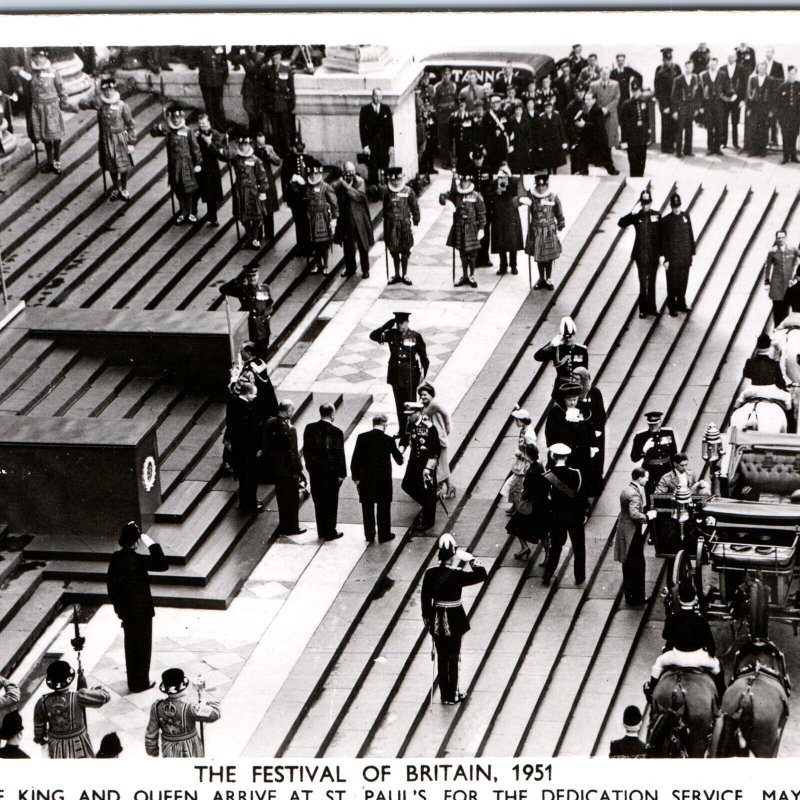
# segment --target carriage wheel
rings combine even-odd
[[[748,620],[751,638],[764,640],[768,639],[769,611],[768,602],[768,588],[759,577],[752,580],[749,587]]]
[[[694,569],[693,576],[694,584],[701,610],[705,613],[707,604],[703,584],[703,560],[705,553],[705,541],[702,537],[698,537],[696,548]]]
[[[673,608],[677,610],[680,606],[679,595],[679,589],[680,585],[688,582],[695,584],[695,578],[691,563],[691,557],[689,552],[685,550],[680,550],[675,557],[673,565],[672,583],[673,585],[672,592]]]

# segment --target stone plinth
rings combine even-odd
[[[50,58],[51,64],[60,74],[66,92],[70,100],[76,102],[84,97],[94,93],[94,85],[91,77],[83,72],[83,63],[79,56],[71,48],[50,48]]]
[[[360,74],[370,74],[383,71],[391,62],[392,58],[388,47],[381,45],[347,45],[343,46],[330,46],[326,48],[326,55],[322,62],[322,67],[329,70]]]

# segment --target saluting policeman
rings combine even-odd
[[[270,320],[273,304],[269,284],[259,282],[258,264],[252,264],[239,276],[221,285],[218,289],[223,296],[237,298],[240,303],[240,310],[248,312],[248,323],[249,337],[255,346],[255,355],[263,359],[267,358],[270,335]]]
[[[635,434],[632,446],[631,457],[633,462],[642,461],[642,467],[647,470],[649,478],[646,487],[649,499],[663,475],[670,471],[673,456],[678,452],[674,431],[670,428],[662,426],[663,413],[657,410],[645,413],[648,429]]]
[[[459,550],[453,536],[447,532],[439,538],[438,564],[428,569],[424,575],[421,590],[421,609],[426,628],[432,635],[437,654],[439,691],[442,703],[446,705],[456,704],[466,699],[466,694],[458,690],[458,674],[461,640],[463,634],[469,631],[470,626],[462,605],[461,595],[463,587],[481,583],[487,579],[487,572],[479,560],[464,550]]]
[[[423,405],[418,402],[406,402],[404,412],[407,418],[406,435],[409,445],[409,456],[405,474],[400,487],[422,507],[414,520],[412,528],[419,531],[426,530],[434,526],[436,514],[437,488],[436,472],[441,452],[441,442],[436,428],[429,417],[423,413]]]
[[[619,228],[634,226],[635,238],[631,256],[637,266],[640,287],[638,304],[640,318],[645,318],[649,315],[658,315],[655,292],[657,271],[659,264],[659,223],[662,215],[651,208],[652,196],[648,190],[643,190],[640,195],[641,208],[638,212],[626,214],[618,222]]]
[[[410,329],[409,322],[410,312],[394,312],[394,318],[370,333],[370,340],[389,346],[390,352],[387,374],[387,382],[392,388],[395,400],[401,445],[407,444],[405,408],[404,403],[416,401],[418,386],[425,377],[429,367],[429,361],[423,337],[417,332]]]
[[[578,379],[575,375],[575,370],[580,367],[588,368],[588,350],[585,345],[576,342],[575,337],[577,330],[574,321],[569,317],[562,317],[559,327],[559,334],[546,345],[538,350],[534,355],[535,360],[543,363],[552,362],[556,370],[556,376],[554,384],[553,394],[554,398],[566,384],[579,383]]]

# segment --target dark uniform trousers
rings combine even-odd
[[[704,106],[704,120],[707,131],[707,146],[709,151],[719,152],[722,146],[724,133],[726,129],[726,119],[725,104],[723,100],[719,99],[709,99]]]
[[[152,627],[153,617],[149,615],[127,617],[123,620],[122,625],[124,632],[124,647],[128,686],[131,691],[140,691],[148,686],[150,679],[149,675],[150,669],[152,646]]]
[[[639,282],[639,298],[638,305],[640,313],[653,314],[658,314],[658,308],[656,302],[656,285],[659,260],[657,255],[649,259],[637,259],[636,263]]]
[[[794,83],[786,82],[782,83],[778,89],[777,96],[777,115],[781,130],[783,155],[784,161],[792,160],[797,158],[797,138],[800,131],[800,82],[795,81]]]
[[[623,586],[625,598],[628,603],[635,603],[642,602],[645,597],[645,581],[646,569],[644,553],[645,535],[644,531],[641,525],[632,538],[627,551],[626,557],[622,564]]]
[[[690,265],[675,264],[674,262],[670,262],[667,271],[667,303],[669,310],[684,310],[686,306],[685,296],[687,288],[689,275]]]
[[[568,516],[554,515],[551,529],[549,546],[545,568],[546,573],[553,574],[557,568],[563,547],[569,537],[573,552],[573,571],[576,582],[581,583],[585,578],[585,532],[582,511],[579,515],[575,514]]]
[[[631,177],[643,177],[646,163],[647,145],[635,145],[629,144],[627,150],[627,155],[629,163],[629,168]]]
[[[462,637],[458,635],[433,637],[437,655],[439,691],[443,699],[454,699],[458,691],[458,677],[461,642]]]
[[[279,521],[278,530],[292,533],[299,530],[299,485],[296,476],[274,478],[275,494],[279,512]]]
[[[337,478],[329,475],[321,475],[309,472],[311,495],[314,505],[318,537],[323,538],[332,538],[336,533],[336,525],[338,513],[340,482]]]
[[[727,146],[728,142],[728,127],[730,121],[731,141],[733,148],[739,148],[738,130],[740,121],[741,110],[740,103],[740,98],[735,101],[724,101],[723,106],[724,119],[723,124],[721,142],[721,146]]]

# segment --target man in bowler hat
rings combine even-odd
[[[695,251],[695,241],[690,218],[681,208],[681,198],[677,193],[673,193],[670,198],[671,213],[664,216],[659,223],[661,250],[667,272],[667,305],[671,316],[677,316],[677,311],[688,313],[691,309],[687,306],[685,297],[690,269]]]
[[[150,589],[149,572],[167,572],[168,563],[160,545],[147,535],[142,533],[138,525],[132,521],[123,526],[119,539],[120,549],[111,555],[107,576],[108,593],[116,614],[122,622],[128,685],[131,694],[145,691],[154,685],[149,676],[152,642],[152,620],[154,616],[154,608]],[[140,541],[149,549],[146,555],[136,552]]]
[[[391,505],[393,490],[391,466],[392,458],[399,465],[403,463],[403,457],[394,439],[386,434],[387,418],[383,413],[374,415],[372,422],[372,430],[360,434],[357,438],[351,462],[351,476],[358,489],[362,511],[365,539],[370,542],[374,541],[376,533],[376,510],[377,512],[377,536],[380,543],[386,542],[395,538],[390,529],[391,523]]]
[[[652,197],[649,190],[643,190],[640,195],[640,211],[624,215],[618,222],[619,228],[634,227],[635,237],[631,257],[636,263],[639,281],[639,318],[645,318],[649,315],[659,315],[656,303],[656,279],[660,258],[660,240],[659,242],[661,214],[652,209]]]
[[[636,758],[644,756],[646,745],[639,737],[639,733],[642,723],[642,714],[637,706],[631,705],[625,708],[623,715],[623,724],[625,731],[625,736],[611,742],[609,756],[611,758]]]

